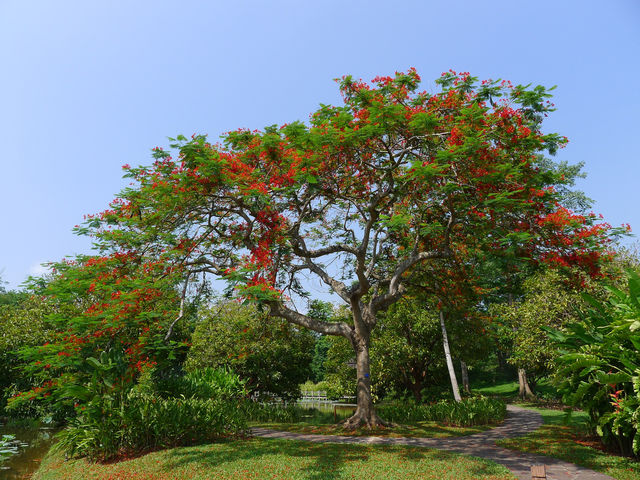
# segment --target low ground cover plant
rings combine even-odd
[[[301,421],[310,410],[301,407],[295,404],[276,404],[256,402],[246,402],[245,409],[248,419],[253,422],[265,422],[292,423]]]

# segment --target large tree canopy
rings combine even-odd
[[[220,144],[210,144],[205,136],[177,137],[171,146],[174,152],[154,148],[155,164],[144,167],[124,167],[132,182],[104,213],[91,218],[77,231],[92,234],[103,255],[133,255],[141,261],[163,263],[172,276],[181,275],[185,285],[203,272],[227,279],[241,295],[269,306],[271,314],[321,333],[346,337],[355,350],[358,382],[358,408],[349,425],[379,423],[371,404],[368,343],[378,315],[402,297],[419,266],[432,262],[434,267],[464,261],[480,251],[503,252],[563,264],[581,263],[597,274],[600,250],[610,230],[592,216],[577,215],[562,206],[554,188],[566,182],[557,171],[539,158],[545,152],[554,153],[567,139],[541,130],[543,118],[554,108],[544,87],[514,86],[505,81],[479,81],[466,73],[447,72],[437,82],[442,91],[434,94],[418,91],[420,79],[415,70],[389,77],[378,77],[369,84],[346,76],[339,82],[344,104],[337,106],[324,105],[311,115],[309,123],[295,122],[258,131],[238,130],[226,134]],[[305,294],[304,282],[310,275],[320,279],[351,308],[351,322],[328,322],[302,314],[291,300]]]

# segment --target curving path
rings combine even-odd
[[[530,466],[546,464],[547,480],[613,480],[610,476],[551,457],[514,451],[496,446],[495,441],[500,439],[518,437],[538,429],[543,423],[541,415],[537,412],[511,405],[507,405],[508,414],[504,422],[499,426],[487,431],[467,436],[442,439],[431,438],[383,437],[364,437],[306,434],[278,431],[262,428],[253,428],[252,433],[256,437],[298,440],[317,442],[386,445],[403,445],[432,448],[466,454],[490,460],[503,465],[521,480],[531,480]]]

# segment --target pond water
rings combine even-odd
[[[3,435],[14,435],[16,441],[20,442],[21,446],[18,453],[14,455],[0,464],[0,480],[13,480],[29,478],[25,476],[36,471],[42,459],[46,454],[50,447],[56,430],[50,427],[45,427],[37,425],[26,426],[16,425],[7,425],[0,423],[0,437]]]
[[[356,406],[348,404],[338,404],[330,402],[319,402],[306,401],[298,403],[298,406],[310,410],[310,412],[314,410],[326,414],[335,415],[334,420],[338,421],[349,417],[355,412]]]

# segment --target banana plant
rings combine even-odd
[[[583,295],[590,307],[584,312],[580,312],[580,321],[566,326],[562,331],[546,329],[559,350],[555,380],[566,404],[585,409],[589,414],[592,425],[605,444],[614,445],[624,454],[640,455],[640,346],[640,275],[631,269],[627,274],[627,285],[625,289],[607,287],[610,294],[608,302],[601,302],[588,295]]]

